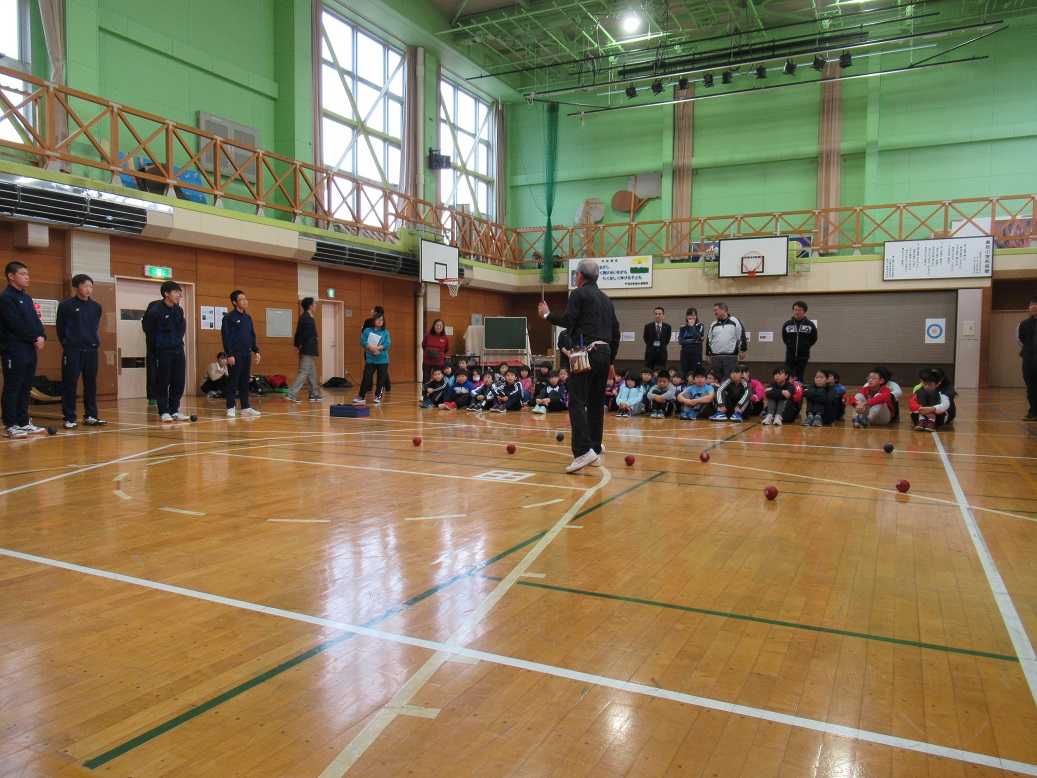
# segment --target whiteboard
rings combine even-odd
[[[909,241],[892,241],[884,243],[884,262],[883,279],[887,281],[894,280],[966,278],[992,277],[994,239],[990,236]]]

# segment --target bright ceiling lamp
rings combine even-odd
[[[642,22],[641,16],[634,10],[632,9],[624,13],[621,19],[622,28],[627,33],[635,33],[640,29]]]

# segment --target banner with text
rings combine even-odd
[[[652,256],[607,257],[593,258],[599,268],[599,276],[597,284],[599,288],[609,288],[652,287],[653,283],[652,279],[653,263]],[[568,286],[570,290],[575,288],[576,271],[581,258],[568,259],[569,279]]]
[[[991,277],[992,273],[993,253],[993,238],[989,237],[959,238],[909,241],[893,241],[884,243],[884,280],[905,280]]]

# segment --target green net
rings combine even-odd
[[[545,178],[546,182],[545,201],[546,216],[543,255],[543,264],[541,272],[541,281],[546,284],[552,284],[555,278],[554,265],[554,244],[552,232],[552,215],[555,197],[557,169],[559,105],[552,102],[548,107],[546,116],[545,161]]]

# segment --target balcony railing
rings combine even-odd
[[[147,190],[204,201],[216,207],[228,207],[393,243],[402,227],[437,230],[464,255],[487,263],[517,267],[530,264],[534,249],[543,245],[545,228],[512,228],[388,189],[357,178],[235,142],[183,124],[0,67],[0,156],[33,166],[67,171]],[[605,224],[558,226],[551,231],[555,255],[567,257],[651,254],[675,261],[697,261],[720,238],[780,235],[796,237],[820,255],[843,254],[880,247],[885,241],[992,234],[1000,248],[1037,245],[1037,195],[1018,195],[1013,196]]]

